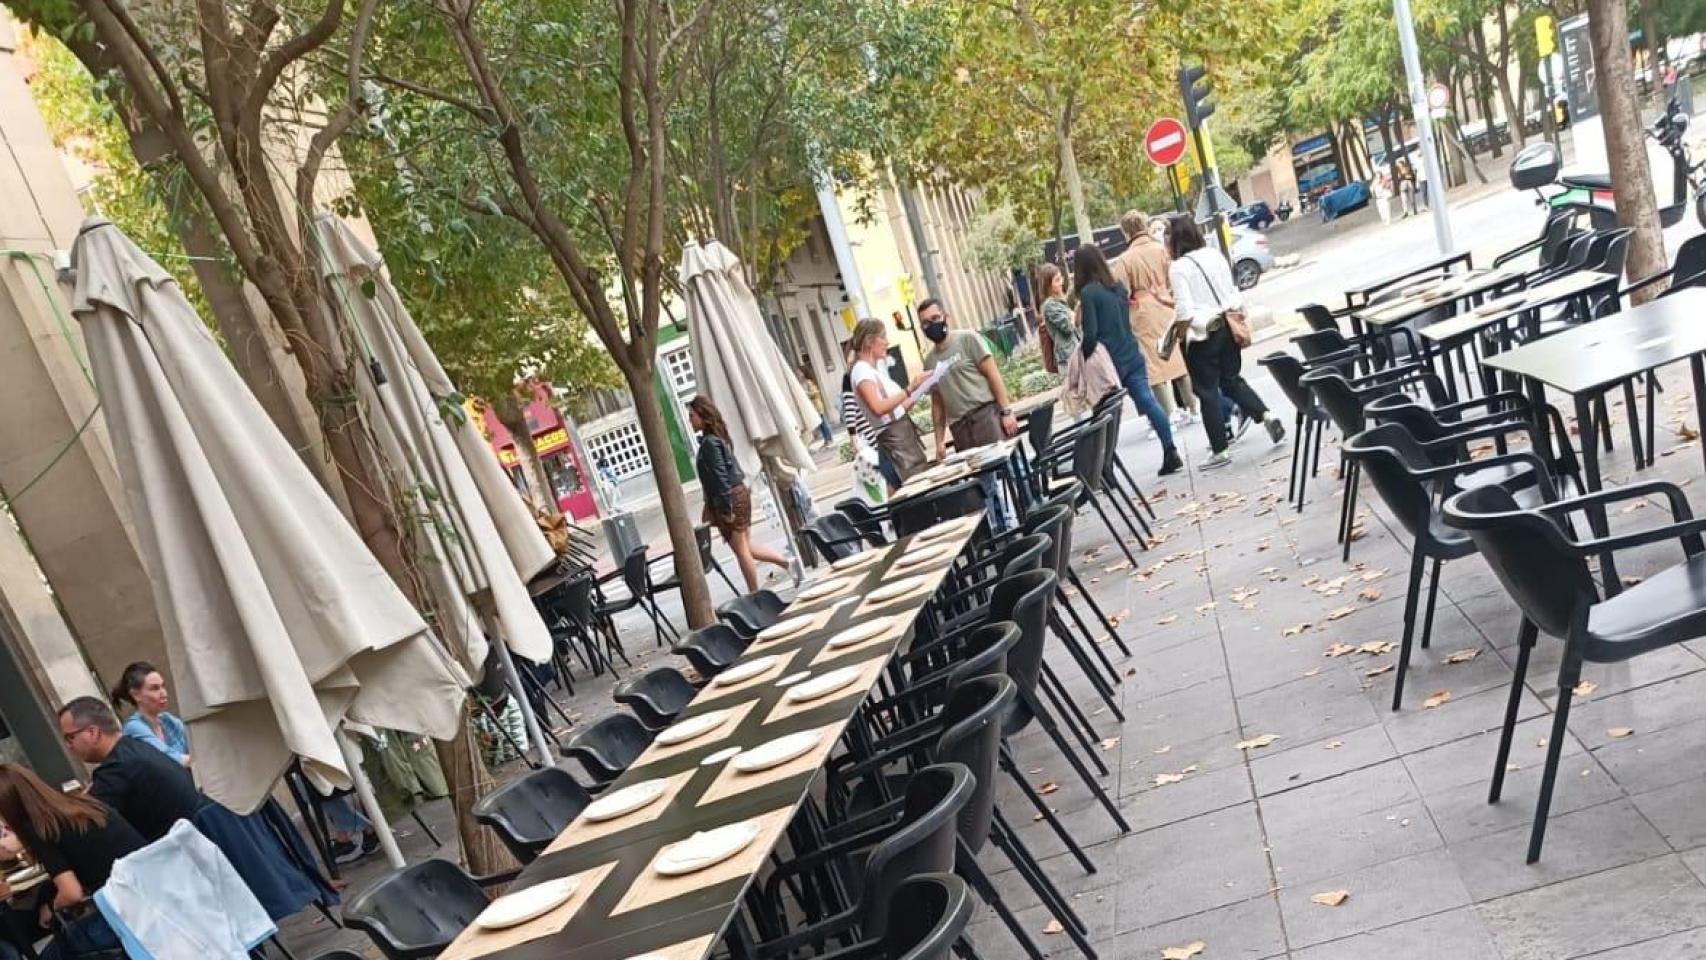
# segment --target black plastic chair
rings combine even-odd
[[[432,957],[444,950],[489,904],[483,887],[514,880],[517,870],[485,878],[473,878],[453,862],[434,857],[389,874],[345,904],[341,912],[344,924],[365,932],[390,960],[415,960]]]
[[[713,677],[738,659],[750,643],[750,639],[742,637],[727,623],[715,623],[693,630],[679,643],[672,648],[672,653],[684,657],[700,676],[707,679]]]
[[[696,696],[697,690],[678,670],[669,666],[658,666],[618,683],[613,689],[612,696],[615,701],[628,707],[649,730],[659,731],[673,723],[676,716]]]
[[[762,630],[778,621],[788,605],[776,592],[768,589],[761,589],[730,600],[719,606],[716,611],[719,620],[726,624],[743,639],[750,642]]]
[[[832,562],[861,552],[865,546],[865,536],[849,518],[839,513],[825,513],[803,526],[802,532],[817,554],[826,560]]]
[[[642,609],[653,622],[657,645],[662,647],[666,631],[672,639],[679,637],[679,632],[663,613],[653,595],[653,588],[647,547],[642,546],[634,549],[625,557],[621,569],[621,577],[628,592],[628,596],[620,600],[602,605],[598,610],[599,614],[608,618],[617,613],[637,606]]]
[[[984,511],[986,506],[986,493],[978,478],[974,476],[950,483],[931,491],[893,503],[890,507],[890,523],[897,539],[908,536],[944,522]]]
[[[1671,483],[1648,482],[1549,503],[1534,510],[1522,510],[1508,491],[1494,485],[1460,493],[1444,505],[1445,522],[1467,533],[1522,612],[1517,661],[1489,793],[1489,803],[1499,800],[1531,649],[1541,632],[1563,639],[1565,647],[1558,677],[1558,696],[1527,856],[1529,864],[1540,856],[1572,699],[1584,663],[1620,662],[1706,635],[1706,519],[1694,518],[1683,490]],[[1628,534],[1579,539],[1569,522],[1573,513],[1604,510],[1607,505],[1654,495],[1663,494],[1672,510],[1672,524]],[[1629,548],[1675,541],[1683,548],[1684,561],[1623,590],[1611,579],[1614,595],[1602,595],[1587,564],[1590,556],[1606,557]]]
[[[1442,563],[1475,554],[1475,545],[1466,534],[1444,525],[1439,510],[1440,494],[1471,473],[1489,474],[1487,481],[1525,480],[1527,502],[1536,503],[1552,489],[1544,462],[1530,451],[1508,453],[1483,459],[1452,462],[1464,439],[1489,435],[1487,429],[1423,445],[1400,424],[1387,423],[1348,438],[1343,445],[1344,454],[1363,469],[1388,508],[1412,538],[1411,557],[1392,705],[1393,710],[1399,709],[1412,648],[1423,573],[1431,560],[1420,646],[1429,648]],[[1499,470],[1508,465],[1527,468],[1513,475]]]
[[[765,881],[758,900],[768,909],[756,912],[763,938],[751,953],[757,958],[787,957],[803,950],[820,953],[828,942],[853,936],[879,940],[887,935],[893,894],[908,877],[921,873],[953,873],[957,854],[957,819],[975,790],[971,772],[959,764],[939,764],[922,768],[909,777],[903,797],[859,817],[833,825],[820,841],[793,859],[782,862]],[[807,925],[789,931],[782,890],[804,875],[826,873],[839,877],[850,902],[806,902]]]
[[[1276,352],[1260,359],[1259,364],[1268,369],[1272,377],[1294,409],[1293,445],[1287,498],[1300,513],[1306,500],[1307,481],[1318,474],[1321,439],[1329,419],[1312,394],[1300,381],[1307,369],[1299,359],[1283,352]]]
[[[1666,296],[1675,291],[1706,283],[1706,234],[1698,234],[1687,239],[1678,247],[1673,263],[1668,269],[1634,282],[1619,292],[1622,297],[1627,298],[1640,290],[1666,280],[1670,281],[1668,287],[1660,296]]]
[[[578,760],[596,783],[587,789],[595,794],[620,776],[627,768],[652,742],[653,734],[633,715],[619,712],[605,716],[577,733],[561,750],[564,756]]]
[[[1574,211],[1556,211],[1548,217],[1538,238],[1501,253],[1494,258],[1492,265],[1495,269],[1527,253],[1538,252],[1538,268],[1550,267],[1573,226],[1575,215]]]
[[[502,785],[479,799],[471,810],[477,821],[493,829],[514,857],[523,864],[532,863],[591,801],[591,795],[568,771],[555,767],[545,767]]]
[[[367,960],[363,955],[354,951],[341,949],[336,949],[316,955],[312,960]]]
[[[861,533],[870,547],[882,547],[888,542],[884,532],[884,524],[887,518],[887,508],[875,508],[856,497],[843,499],[835,504],[835,510],[847,518]]]
[[[1112,424],[1111,416],[1104,415],[1087,423],[1072,440],[1069,454],[1062,452],[1058,446],[1048,455],[1038,460],[1039,475],[1044,479],[1063,480],[1069,477],[1081,485],[1077,507],[1087,504],[1095,511],[1115,543],[1134,568],[1139,562],[1101,501],[1108,494],[1105,484],[1109,440]],[[1142,549],[1148,549],[1148,542],[1134,532],[1134,537]],[[1053,492],[1046,487],[1041,492],[1046,496]]]
[[[600,602],[597,597],[597,582],[590,571],[567,582],[561,594],[561,610],[565,614],[574,637],[582,643],[595,676],[608,666],[615,674],[614,658],[618,657],[627,665],[631,665],[612,621],[613,614],[637,605],[638,599],[629,597],[610,603]]]
[[[710,526],[703,524],[694,527],[697,548],[703,569],[714,571],[725,583],[733,594],[737,595],[741,593],[714,555]]]
[[[971,917],[973,905],[970,888],[960,877],[945,873],[928,873],[908,878],[891,894],[889,911],[890,921],[882,938],[862,942],[823,956],[820,960],[948,960]]]

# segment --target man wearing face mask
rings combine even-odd
[[[936,346],[922,359],[926,370],[933,370],[938,364],[954,358],[954,364],[932,390],[932,411],[936,459],[940,460],[946,455],[945,434],[952,435],[956,449],[963,451],[1016,435],[1018,427],[1009,407],[1008,396],[993,355],[981,336],[973,330],[949,330],[947,313],[939,301],[933,298],[920,302],[917,313],[923,332]]]

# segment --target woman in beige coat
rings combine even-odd
[[[1196,399],[1191,390],[1181,350],[1176,349],[1165,359],[1160,356],[1157,348],[1161,337],[1174,322],[1174,305],[1168,277],[1169,257],[1164,246],[1150,235],[1148,217],[1134,209],[1121,216],[1120,225],[1128,243],[1127,249],[1109,263],[1115,279],[1124,284],[1130,295],[1130,314],[1133,331],[1145,359],[1151,388],[1167,415],[1176,420],[1175,383],[1181,388],[1179,393],[1184,399],[1187,423],[1198,420]]]

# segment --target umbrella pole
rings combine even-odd
[[[789,508],[784,502],[773,473],[765,463],[765,468],[760,471],[773,502],[784,536],[784,554],[788,562],[789,572],[797,586],[804,578],[804,567],[794,543],[794,536],[789,524],[787,512]]]
[[[551,747],[540,726],[538,718],[527,695],[512,655],[502,634],[498,633],[494,642],[507,683],[522,715],[529,738],[538,751],[541,764],[546,767],[555,765]]]
[[[406,864],[390,826],[376,799],[371,783],[361,765],[360,754],[341,725],[334,734],[350,775],[354,789],[368,819],[372,822],[382,850],[393,869],[402,869]]]

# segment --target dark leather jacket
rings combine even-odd
[[[696,455],[695,465],[705,501],[722,513],[732,508],[731,496],[734,489],[744,483],[745,477],[728,444],[715,434],[706,433],[701,436]]]

